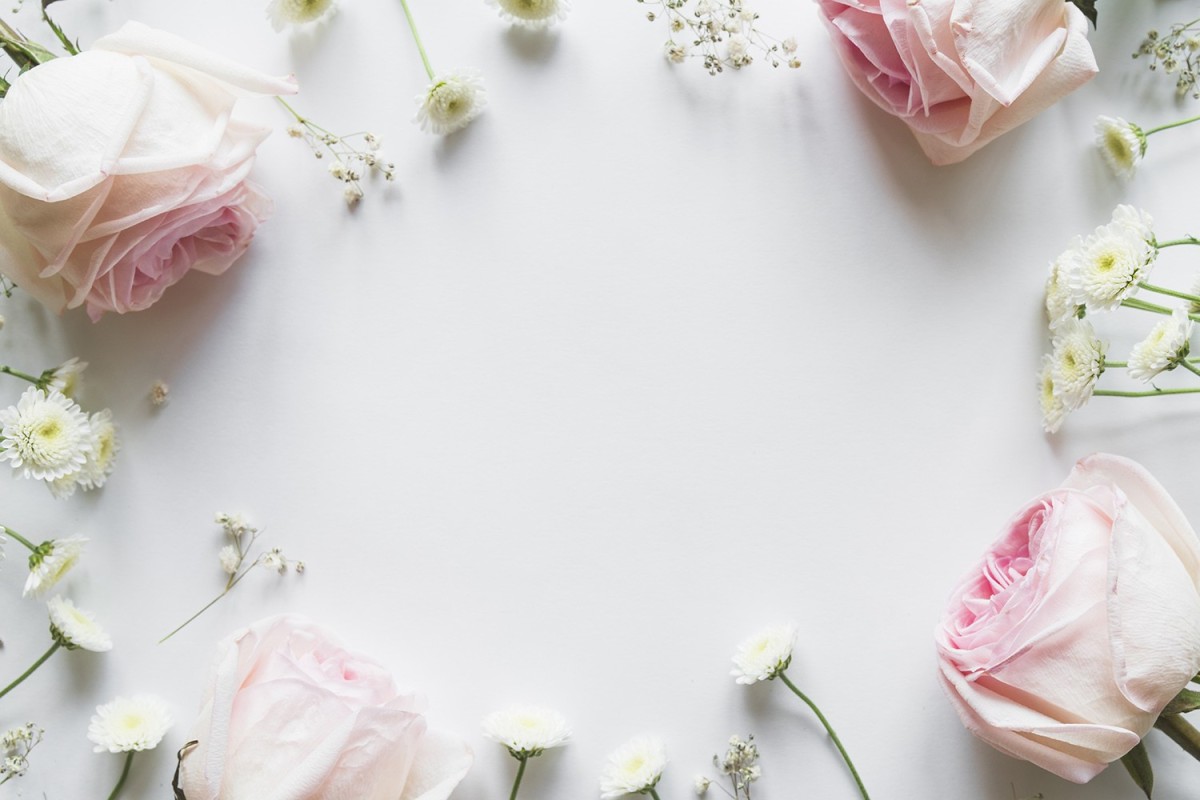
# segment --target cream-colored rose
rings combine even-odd
[[[17,77],[0,106],[0,271],[55,312],[84,305],[94,320],[107,311],[122,313],[147,308],[191,269],[219,275],[247,249],[256,228],[272,209],[269,199],[248,179],[256,148],[268,131],[231,119],[237,91],[271,95],[295,93],[293,79],[269,77],[212,54],[179,37],[130,22],[79,55],[51,60]]]

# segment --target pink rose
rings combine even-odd
[[[817,0],[844,66],[859,88],[880,107],[907,122],[927,156],[938,165],[959,162],[997,137],[1027,121],[1092,78],[1098,69],[1087,39],[1087,21],[1078,8],[1064,0]]]
[[[428,731],[420,697],[399,693],[389,673],[375,661],[343,650],[327,631],[300,617],[285,616],[262,620],[221,643],[201,714],[189,737],[199,743],[182,757],[181,786],[188,800],[445,800],[465,775],[474,760],[470,748],[458,738]]]
[[[257,226],[271,211],[271,202],[247,177],[266,130],[230,119],[237,90],[269,95],[295,93],[294,80],[267,77],[212,54],[176,36],[130,22],[80,55],[51,60],[18,77],[0,106],[0,269],[23,289],[57,312],[85,304],[94,321],[106,311],[122,313],[148,308],[191,269],[220,275],[246,250]]]
[[[1061,488],[1037,498],[1017,514],[985,556],[956,589],[936,634],[941,682],[967,729],[1004,753],[1030,761],[1070,781],[1086,782],[1138,744],[1166,705],[1200,669],[1200,544],[1177,505],[1143,466],[1117,456],[1099,454],[1080,460]]]

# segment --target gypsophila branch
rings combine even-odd
[[[283,576],[289,569],[302,574],[306,568],[305,562],[285,558],[280,548],[272,548],[252,558],[250,553],[261,532],[258,528],[251,525],[240,515],[235,514],[217,513],[215,522],[220,525],[230,542],[222,548],[218,556],[219,564],[228,577],[224,588],[220,593],[182,623],[159,640],[159,644],[166,642],[227,595],[256,567],[270,569]]]
[[[758,14],[747,8],[742,0],[636,0],[639,4],[658,9],[645,12],[650,23],[662,17],[667,21],[669,32],[663,52],[668,61],[678,64],[690,59],[699,59],[709,75],[718,75],[727,68],[740,69],[750,65],[758,56],[777,69],[782,63],[793,69],[802,65],[796,54],[796,40],[790,37],[782,41],[765,33],[758,28]]]
[[[326,152],[332,157],[328,168],[329,174],[343,186],[343,197],[349,207],[354,207],[364,195],[362,180],[365,174],[378,172],[388,181],[394,180],[394,164],[386,160],[379,151],[380,141],[379,137],[370,132],[360,131],[348,134],[335,134],[299,112],[282,97],[275,97],[277,101],[296,123],[287,127],[289,137],[304,140],[317,160],[324,159]],[[356,139],[362,139],[362,147],[355,146]]]
[[[42,741],[44,730],[32,723],[12,728],[0,735],[0,786],[25,774],[29,766],[29,753]]]
[[[798,698],[806,704],[819,720],[842,757],[855,782],[863,800],[869,800],[869,796],[861,778],[848,753],[826,717],[811,699],[807,696],[789,679],[784,670],[779,670],[777,676]]]
[[[1134,59],[1148,56],[1150,60],[1148,67],[1150,71],[1157,71],[1160,65],[1164,73],[1176,76],[1176,93],[1180,98],[1190,93],[1195,99],[1200,99],[1200,92],[1197,88],[1197,80],[1200,73],[1200,37],[1197,30],[1200,18],[1188,22],[1172,24],[1166,36],[1161,36],[1157,30],[1150,30],[1133,55]]]

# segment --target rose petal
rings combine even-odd
[[[473,752],[465,742],[453,736],[430,730],[422,740],[400,800],[446,800],[466,775],[473,763]]]

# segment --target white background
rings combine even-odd
[[[811,3],[762,0],[762,28],[800,39],[801,71],[752,68],[711,79],[696,62],[673,68],[660,56],[665,22],[649,23],[634,0],[579,0],[566,25],[544,37],[511,32],[481,0],[412,0],[435,66],[481,68],[492,104],[466,132],[441,141],[410,124],[424,77],[397,1],[345,0],[340,15],[314,35],[276,35],[257,0],[72,0],[53,9],[84,45],[130,18],[174,31],[269,72],[298,74],[299,107],[333,130],[377,130],[397,170],[397,186],[372,185],[360,209],[348,214],[335,183],[300,143],[278,134],[263,144],[255,176],[277,203],[249,254],[221,279],[192,275],[148,312],[90,323],[80,311],[56,319],[19,294],[3,304],[0,359],[33,372],[77,354],[90,363],[81,398],[87,408],[113,407],[124,441],[117,471],[104,491],[58,503],[37,483],[0,483],[0,521],[35,538],[83,534],[93,541],[68,591],[112,631],[111,654],[61,653],[4,701],[0,726],[34,719],[48,731],[28,776],[5,787],[13,797],[76,800],[107,796],[121,759],[92,753],[84,734],[94,706],[119,693],[154,692],[168,698],[179,723],[156,753],[137,759],[127,798],[167,798],[175,750],[187,737],[214,642],[235,628],[279,611],[307,613],[430,697],[432,725],[467,737],[478,758],[456,799],[506,798],[516,763],[477,732],[485,713],[518,700],[561,708],[577,734],[570,746],[531,763],[522,798],[592,798],[605,754],[643,730],[666,736],[672,758],[659,794],[681,799],[731,733],[754,733],[762,748],[761,798],[855,798],[849,776],[815,721],[778,683],[738,688],[727,675],[735,643],[769,622],[793,620],[802,632],[791,675],[831,716],[876,800],[919,798],[1137,798],[1138,792],[1118,766],[1083,788],[996,753],[964,732],[936,683],[931,633],[949,591],[1021,503],[1060,482],[1076,458],[1103,449],[1142,460],[1197,518],[1198,400],[1095,400],[1052,438],[1042,434],[1033,380],[1046,344],[1039,301],[1048,260],[1126,200],[1146,206],[1166,239],[1193,230],[1197,132],[1186,128],[1154,138],[1143,171],[1126,187],[1108,175],[1089,143],[1096,113],[1121,114],[1149,126],[1197,112],[1174,104],[1171,82],[1128,58],[1148,26],[1195,16],[1189,3],[1103,3],[1095,46],[1103,73],[1092,84],[957,167],[931,168],[902,124],[877,111],[844,76]],[[308,563],[304,576],[257,574],[166,646],[154,641],[220,590],[218,510],[245,512],[266,529],[263,540]],[[48,645],[44,605],[20,599],[21,549],[12,544],[0,574],[0,673],[7,682]],[[1200,768],[1156,732],[1149,737],[1162,800],[1187,798]],[[1182,247],[1163,256],[1157,282],[1190,286],[1197,257]],[[1119,354],[1155,321],[1127,312],[1105,323]],[[270,100],[241,104],[244,117],[286,125]],[[170,382],[171,403],[155,412],[146,397],[155,378]],[[12,380],[0,386],[8,403],[24,388]],[[27,8],[22,27],[46,37]]]

